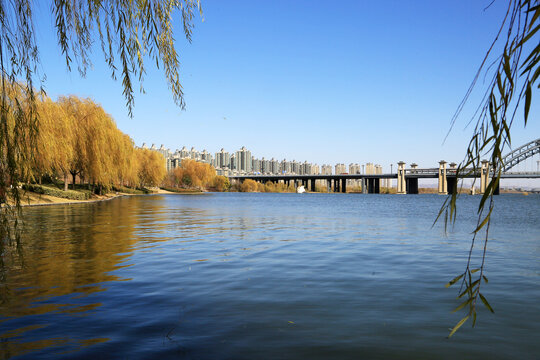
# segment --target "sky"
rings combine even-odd
[[[40,71],[46,75],[45,89],[52,98],[71,94],[94,99],[114,118],[119,128],[133,138],[136,144],[163,145],[173,151],[184,146],[213,153],[222,149],[233,152],[244,146],[256,157],[306,161],[321,164],[378,163],[387,171],[399,161],[414,162],[423,167],[436,167],[439,160],[459,162],[463,159],[473,128],[467,124],[485,89],[481,80],[461,116],[446,139],[452,116],[466,92],[504,17],[506,2],[486,0],[466,1],[343,1],[335,2],[307,0],[243,1],[202,0],[204,18],[195,17],[192,44],[183,37],[179,16],[174,17],[176,44],[181,64],[180,73],[187,108],[183,111],[175,105],[163,73],[148,62],[144,84],[145,94],[136,93],[133,117],[129,116],[120,81],[113,81],[99,48],[92,53],[93,66],[83,79],[76,71],[68,72],[59,48],[49,5],[41,2],[36,12],[36,33],[42,61]],[[532,106],[526,130],[521,119],[514,123],[512,145],[516,147],[540,137],[540,125],[537,119],[540,109],[536,100]],[[536,157],[529,166],[536,166]]]

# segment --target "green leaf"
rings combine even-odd
[[[485,218],[484,219],[481,223],[473,232],[473,233],[477,233],[489,220],[493,209],[493,206],[489,211]],[[486,188],[486,194],[490,192],[487,189]],[[490,184],[491,186],[491,183]],[[489,186],[488,187],[489,189]]]
[[[481,268],[477,268],[475,269],[474,269],[470,271],[471,273],[472,274],[473,274],[479,271],[480,269]]]
[[[451,312],[456,312],[462,309],[473,301],[474,297],[471,297],[462,303]]]
[[[472,289],[479,283],[480,279],[479,279],[475,281],[464,290],[458,297],[458,299],[464,296],[466,293],[471,292],[472,292]]]
[[[451,331],[449,335],[448,334],[448,338],[452,337],[455,332],[468,320],[469,316],[468,314],[467,316],[460,320],[454,327]]]
[[[530,108],[532,95],[531,85],[528,81],[525,93],[525,97],[524,114],[524,121],[526,127],[527,123]]]
[[[459,275],[446,284],[445,287],[448,288],[454,284],[462,278],[464,274],[460,274],[462,275]]]
[[[510,58],[505,48],[503,55],[504,59],[503,64],[503,68],[507,78],[508,79],[511,86],[512,88],[513,86],[513,82],[511,70],[510,65]]]
[[[490,305],[485,297],[480,293],[479,294],[479,295],[481,299],[481,300],[488,309],[493,313],[494,313],[494,311],[492,307]]]
[[[483,279],[487,285],[488,282],[488,278],[484,275],[482,275]]]

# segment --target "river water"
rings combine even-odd
[[[445,288],[444,284],[464,269],[480,196],[460,197],[457,225],[445,235],[443,223],[431,225],[445,197],[430,195],[287,194],[221,193],[195,196],[177,195],[130,196],[100,203],[24,208],[26,229],[19,249],[7,249],[3,255],[0,314],[0,349],[2,358],[78,358],[285,359],[473,359],[532,359],[540,357],[540,195],[502,195],[497,197],[487,256],[486,274],[489,279],[482,291],[495,309],[495,315],[480,307],[475,329],[467,322],[453,338],[447,339],[448,331],[464,314],[450,312],[460,303],[456,298],[459,288]]]

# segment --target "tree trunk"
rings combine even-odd
[[[72,189],[75,190],[76,174],[76,172],[72,172],[71,175],[72,173],[72,178],[73,180],[72,185]]]
[[[64,191],[67,191],[68,189],[68,177],[67,173],[64,173]]]

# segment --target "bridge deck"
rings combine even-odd
[[[288,180],[312,180],[310,179],[321,180],[348,179],[397,179],[397,174],[393,173],[389,174],[348,174],[326,175],[316,174],[318,175],[293,175],[289,174],[275,175],[243,175],[229,176],[230,179],[235,179],[240,180],[249,179],[263,181]],[[412,170],[406,169],[406,178],[415,178],[419,179],[424,178],[438,178],[438,169],[416,169]],[[507,172],[501,174],[501,178],[510,178],[514,179],[525,178],[540,178],[540,172]],[[479,171],[474,173],[464,174],[460,174],[460,178],[477,178],[481,175]],[[455,171],[447,171],[447,178],[455,178],[456,176]]]

